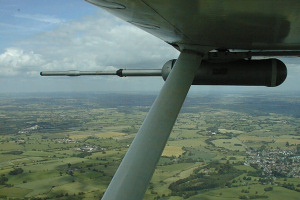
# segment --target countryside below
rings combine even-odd
[[[249,93],[224,93],[190,94],[186,99],[146,193],[144,200],[195,200],[250,199],[295,200],[300,198],[300,93],[291,93],[284,95],[277,94]],[[157,94],[146,94],[54,93],[38,93],[34,94],[0,94],[0,199],[71,199],[101,199],[108,185],[136,134]]]

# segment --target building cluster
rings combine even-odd
[[[67,138],[62,138],[64,139],[55,139],[54,141],[58,143],[65,143],[63,144],[68,143],[77,143],[77,141]]]
[[[89,152],[89,153],[99,151],[105,151],[106,149],[107,148],[98,147],[94,145],[85,145],[78,148],[75,148],[76,151]]]
[[[28,128],[26,128],[22,130],[18,131],[18,134],[24,134],[29,133],[34,130],[36,130],[40,127],[37,125],[33,126]]]
[[[247,161],[245,161],[244,165],[254,165],[258,166],[258,168],[262,170],[262,175],[278,177],[300,177],[300,157],[299,153],[295,150],[268,149],[260,150],[251,150],[247,150],[248,157]]]

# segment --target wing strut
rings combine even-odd
[[[143,197],[153,174],[157,163],[165,146],[171,131],[179,113],[186,96],[194,78],[196,72],[201,63],[203,55],[187,51],[183,51],[180,55],[175,65],[165,83],[138,132],[129,149],[122,161],[103,197],[102,200],[141,200]]]

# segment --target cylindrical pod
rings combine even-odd
[[[196,74],[192,85],[225,85],[248,86],[262,86],[275,87],[283,83],[286,78],[287,74],[287,69],[284,63],[277,59],[265,59],[261,60],[240,60],[232,62],[214,63],[216,62],[203,61]],[[169,60],[164,66],[162,70],[162,76],[165,81],[173,66],[176,61],[174,60]]]

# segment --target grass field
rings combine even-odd
[[[93,136],[93,134],[78,134],[74,135],[70,135],[69,137],[73,140],[82,140],[87,138]]]
[[[207,139],[207,137],[197,137],[199,138],[191,139],[178,140],[172,141],[168,141],[168,143],[170,146],[187,147],[203,147],[208,145],[205,143],[205,139]]]
[[[244,165],[240,165],[238,166],[234,166],[236,169],[244,171],[256,171],[256,169],[252,168],[254,167]]]
[[[264,189],[265,188],[270,186],[252,185],[250,186],[245,186],[233,188],[222,189],[218,189],[206,192],[204,192],[201,194],[189,198],[189,200],[197,200],[201,199],[208,200],[213,200],[230,199],[239,200],[242,195],[248,196],[255,195],[257,191],[257,195],[263,195],[267,196],[267,198],[263,198],[261,199],[276,200],[289,199],[294,200],[298,200],[299,198],[299,193],[294,191],[291,191],[285,188],[274,186],[273,187],[273,191],[269,192],[265,192]],[[249,193],[244,193],[240,192],[243,190],[249,190]]]
[[[107,132],[103,133],[98,133],[94,135],[100,138],[105,138],[116,137],[125,136],[126,134],[118,132]]]
[[[143,104],[138,106],[134,104],[143,102],[138,94],[136,101],[129,101],[127,106],[120,98],[109,107],[106,103],[111,103],[115,98],[102,99],[98,96],[91,102],[87,101],[85,96],[79,100],[74,97],[41,99],[37,97],[30,99],[13,99],[9,100],[1,99],[0,104],[0,132],[6,135],[0,135],[0,174],[2,178],[2,186],[0,183],[0,199],[21,199],[27,198],[56,199],[100,199],[129,147],[149,109],[149,105]],[[259,149],[264,149],[265,154],[269,149],[289,151],[290,159],[286,159],[283,163],[288,163],[289,169],[298,165],[290,160],[296,160],[296,148],[300,143],[299,127],[300,119],[291,114],[279,113],[277,109],[284,110],[300,103],[299,98],[281,98],[281,103],[286,102],[285,107],[272,107],[276,102],[272,96],[266,97],[226,95],[221,97],[205,97],[200,101],[198,97],[192,100],[188,99],[180,114],[157,166],[144,199],[149,200],[178,200],[187,199],[194,200],[199,199],[210,200],[239,199],[243,195],[250,199],[254,195],[266,195],[268,199],[282,200],[287,199],[299,199],[299,192],[281,187],[284,184],[293,184],[296,189],[300,189],[300,179],[296,177],[288,178],[273,178],[273,175],[261,175],[258,170],[263,167],[248,164],[254,155],[260,154],[259,163],[263,161],[261,152],[255,152]],[[201,183],[201,179],[196,179],[204,174],[204,178],[211,176],[209,180],[231,174],[226,171],[216,176],[210,173],[219,173],[223,168],[238,174],[220,186],[210,185],[209,189],[197,188]],[[169,185],[186,181],[183,186],[192,186],[196,189],[192,196],[187,197],[185,193],[195,190],[190,188],[177,196],[170,194],[175,194]],[[268,162],[278,165],[286,157],[281,157],[275,161],[268,157]],[[259,179],[270,178],[267,183],[261,183]],[[24,171],[17,174],[11,173],[20,168]],[[265,187],[273,187],[273,191],[265,192]],[[36,125],[40,128],[34,130],[27,131]],[[250,102],[246,107],[243,102]],[[285,168],[285,164],[278,167]],[[143,96],[146,101],[148,97]]]
[[[31,192],[33,191],[32,189],[28,189],[24,188],[12,187],[14,188],[1,188],[0,191],[0,198],[4,196],[5,197],[12,198],[12,199],[16,198],[20,198],[20,199],[26,196]]]
[[[212,141],[216,146],[221,147],[222,147],[229,150],[234,151],[238,150],[239,151],[244,151],[246,150],[244,146],[240,140],[236,138],[231,138],[233,139],[219,139]]]

